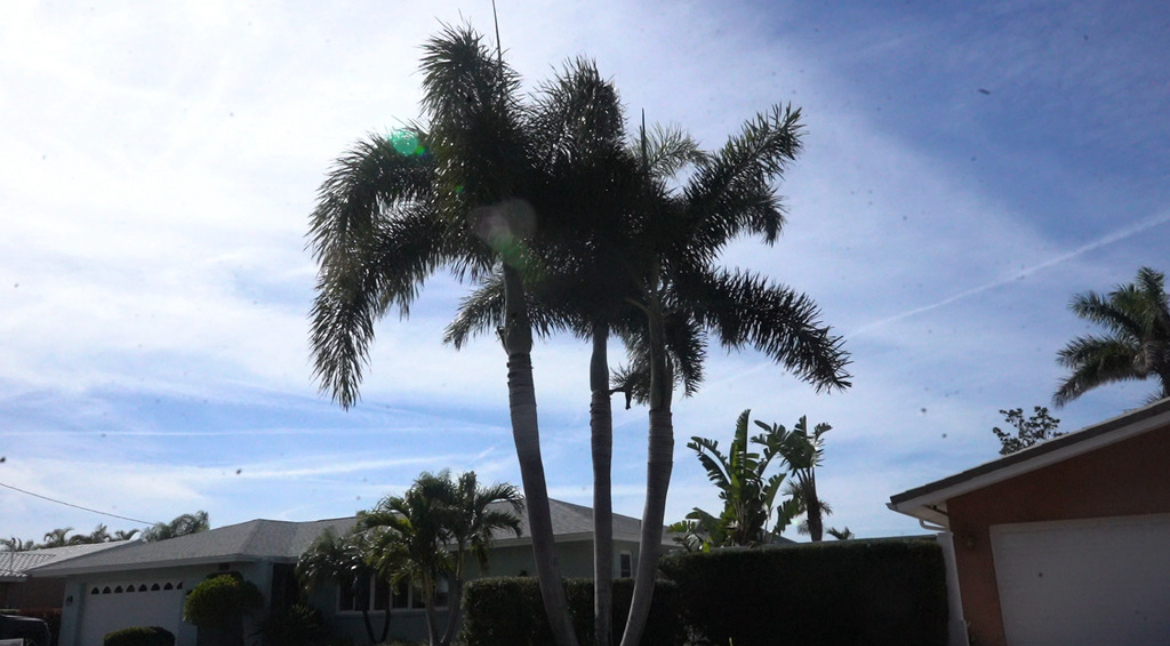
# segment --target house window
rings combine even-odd
[[[619,578],[629,578],[633,576],[632,555],[630,552],[621,552],[619,555]]]
[[[355,590],[352,585],[339,584],[337,610],[343,612],[359,612],[364,609],[377,612],[386,610],[388,606],[392,609],[425,609],[425,599],[420,586],[403,583],[393,587],[383,579],[370,577],[368,595],[366,590]],[[436,587],[435,602],[436,609],[446,609],[449,596],[449,583],[443,578]]]

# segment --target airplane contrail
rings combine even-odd
[[[846,338],[864,334],[879,327],[945,306],[968,297],[979,294],[1026,277],[1037,272],[1062,263],[1104,246],[1123,240],[1170,221],[1170,211],[1160,215],[1149,218],[1104,236],[1066,253],[1059,255],[1015,273],[1009,277],[963,291],[931,304],[915,308],[899,314],[866,324],[847,334]]]

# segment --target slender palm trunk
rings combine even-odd
[[[613,529],[611,484],[612,452],[612,414],[609,387],[609,373],[607,352],[608,324],[595,324],[593,331],[593,347],[590,367],[592,452],[594,483],[593,510],[594,534],[594,578],[595,646],[610,646],[612,639]]]
[[[671,392],[673,381],[667,365],[661,303],[654,297],[649,309],[649,338],[651,361],[649,429],[646,500],[641,525],[639,554],[632,600],[621,646],[638,646],[649,615],[657,573],[658,560],[663,533],[664,515],[672,469],[674,444],[671,405]]]
[[[464,582],[462,576],[457,574],[451,583],[448,599],[448,612],[447,625],[440,646],[449,646],[454,639],[461,616],[461,603],[463,586]]]
[[[426,596],[426,600],[424,608],[424,612],[428,635],[428,642],[429,646],[439,646],[437,620],[435,609],[435,582],[428,577],[424,577],[423,592]]]
[[[810,537],[812,542],[820,542],[823,537],[823,511],[822,506],[816,491],[815,478],[815,474],[810,474],[807,507],[807,518]]]
[[[544,469],[540,451],[538,422],[531,359],[532,335],[527,315],[521,276],[515,268],[505,265],[505,316],[504,343],[508,356],[508,379],[510,411],[533,547],[535,564],[543,602],[553,634],[556,646],[577,646],[577,641],[571,621],[555,548]]]

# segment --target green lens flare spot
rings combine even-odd
[[[390,141],[395,150],[402,155],[421,155],[426,149],[419,143],[417,135],[409,130],[397,130],[392,133],[390,137]]]

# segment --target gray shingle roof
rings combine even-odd
[[[31,570],[30,575],[37,577],[58,577],[81,573],[121,571],[173,566],[265,560],[293,562],[328,527],[340,534],[347,532],[355,522],[355,517],[343,518],[304,522],[256,520],[156,542],[133,541],[117,548],[59,563],[44,564]],[[551,499],[550,504],[554,534],[561,540],[579,540],[592,537],[592,508]],[[641,520],[614,514],[614,538],[618,540],[638,541]],[[522,538],[518,539],[511,532],[499,532],[495,538],[502,543],[526,542],[530,535],[526,514],[521,513]]]
[[[47,548],[18,552],[0,552],[0,578],[6,579],[17,578],[23,578],[31,569],[51,563],[57,563],[117,547],[131,541],[116,541],[101,543],[68,546],[53,548]]]

